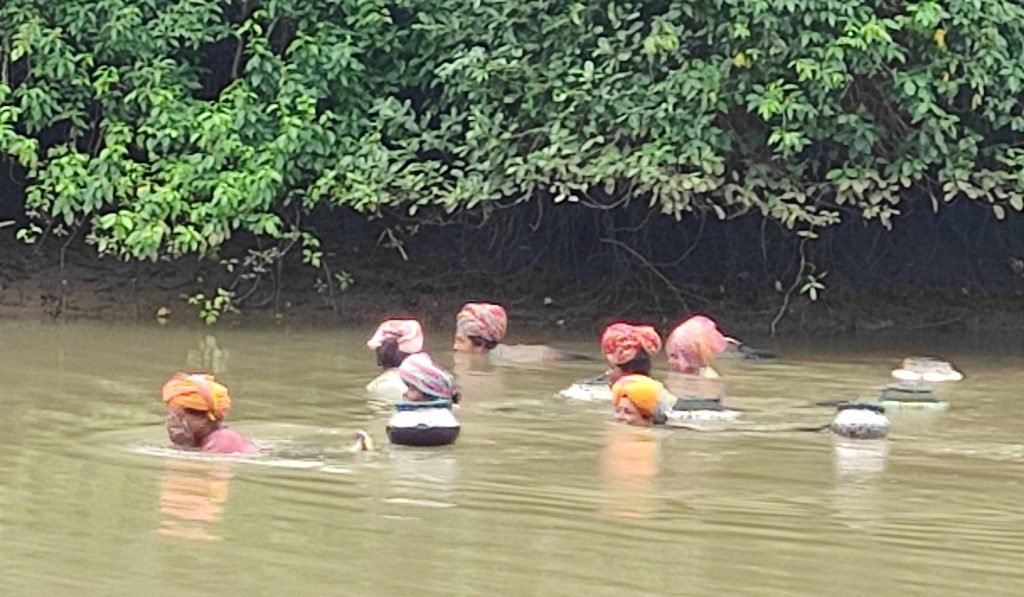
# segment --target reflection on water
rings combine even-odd
[[[557,390],[596,373],[595,362],[558,363],[549,368],[496,366],[453,358],[447,333],[427,333],[429,350],[456,373],[465,398],[458,412],[463,430],[456,445],[433,450],[388,446],[383,432],[392,408],[375,404],[364,387],[379,371],[363,344],[370,330],[204,329],[1,323],[0,360],[5,366],[0,396],[4,425],[0,440],[0,571],[4,595],[122,595],[146,586],[146,595],[218,594],[477,595],[725,595],[1018,594],[1023,582],[1024,425],[1017,388],[1024,386],[1020,343],[998,352],[969,338],[932,348],[930,339],[894,338],[864,347],[836,343],[775,347],[784,358],[762,362],[722,361],[729,406],[743,411],[739,419],[693,429],[632,429],[611,425],[609,403],[559,400]],[[875,394],[903,355],[923,352],[952,358],[966,380],[939,389],[953,407],[947,412],[892,412],[892,434],[882,442],[854,442],[799,430],[829,423],[834,410],[814,404]],[[257,458],[216,459],[170,451],[163,425],[159,387],[173,372],[194,369],[214,371],[232,391],[231,425],[269,450]],[[355,429],[366,429],[381,448],[378,453],[350,453]],[[554,344],[597,357],[594,340]],[[654,374],[668,374],[662,361]]]
[[[885,519],[884,512],[885,506],[881,491],[889,450],[889,441],[884,439],[859,441],[836,436],[832,436],[834,489],[833,494],[833,503],[837,513],[837,519],[854,528],[862,529],[868,528]]]
[[[222,539],[217,529],[228,497],[230,480],[232,476],[231,463],[222,461],[184,460],[169,458],[166,463],[164,474],[160,487],[160,511],[163,516],[160,525],[160,534],[169,537],[191,540],[218,541]]]
[[[189,349],[187,353],[186,362],[190,371],[212,373],[218,375],[228,372],[228,364],[229,352],[219,346],[216,336],[209,334],[204,334],[195,347]]]
[[[659,449],[657,431],[615,425],[610,428],[608,443],[603,452],[601,469],[604,481],[608,490],[610,501],[607,512],[615,516],[638,518],[647,518],[657,512],[657,501],[654,482],[658,471],[658,461]]]

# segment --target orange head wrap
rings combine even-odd
[[[205,412],[214,421],[223,419],[230,409],[231,401],[226,387],[216,382],[211,374],[193,374],[177,373],[164,384],[162,391],[163,400],[166,405]]]
[[[647,376],[635,374],[623,376],[612,387],[613,405],[618,405],[621,400],[629,400],[643,415],[654,416],[659,409],[660,398],[664,390],[663,384]]]
[[[602,351],[610,363],[614,365],[621,365],[627,363],[635,358],[640,350],[644,350],[647,354],[653,356],[661,349],[661,339],[655,328],[648,326],[641,326],[624,323],[616,323],[608,326],[602,334],[601,343]]]
[[[666,342],[666,349],[673,364],[683,372],[690,368],[697,369],[709,365],[715,357],[726,349],[727,341],[725,337],[718,329],[714,321],[704,315],[697,315],[688,319],[678,326],[670,333]]]

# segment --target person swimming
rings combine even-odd
[[[231,400],[227,388],[214,380],[214,375],[177,373],[166,382],[162,389],[162,398],[167,410],[165,423],[170,440],[175,446],[186,449],[197,449],[202,452],[227,454],[232,453],[252,454],[260,452],[259,448],[239,433],[224,425],[223,421],[231,407]]]
[[[406,387],[399,377],[398,368],[407,357],[423,350],[424,336],[421,324],[416,319],[388,319],[381,323],[367,342],[367,347],[375,351],[377,363],[384,371],[366,385],[366,389],[373,393],[396,397],[400,397],[405,391]]]
[[[711,365],[715,358],[726,350],[729,345],[726,337],[719,331],[715,322],[706,316],[697,315],[687,319],[670,332],[665,344],[669,364],[675,372],[709,378],[720,378],[719,374]]]
[[[511,345],[502,343],[508,331],[508,317],[506,311],[500,304],[482,303],[466,303],[457,315],[453,349],[457,355],[477,355],[486,356],[493,364],[534,365],[556,361],[581,360],[587,357],[544,345],[531,345],[521,344]]]
[[[630,374],[619,377],[612,386],[612,402],[615,408],[614,421],[628,425],[637,426],[649,426],[666,423],[665,388],[661,383],[645,375],[637,374]]]
[[[402,401],[395,404],[397,411],[387,423],[387,433],[390,441],[395,444],[417,446],[435,446],[453,443],[459,435],[460,424],[451,411],[453,405],[460,402],[460,393],[451,375],[433,361],[429,355],[421,352],[407,357],[398,368],[399,376],[407,388]]]
[[[607,326],[602,334],[600,342],[602,352],[610,367],[603,373],[595,377],[578,381],[559,391],[559,396],[569,399],[580,400],[607,400],[611,398],[611,384],[623,375],[632,374],[649,375],[652,367],[651,356],[661,350],[661,338],[655,329],[650,326],[618,322]]]
[[[670,417],[677,419],[704,420],[715,419],[731,419],[738,416],[739,412],[726,408],[722,403],[724,392],[724,381],[719,374],[711,365],[715,358],[727,349],[730,341],[718,329],[714,321],[702,314],[689,318],[672,330],[664,343],[671,371],[665,379],[665,385],[672,394],[678,397],[671,409]]]
[[[631,374],[650,375],[652,364],[651,358],[661,350],[662,342],[660,335],[653,327],[619,322],[607,326],[601,336],[601,349],[610,367],[607,373],[609,383],[613,384],[622,376]]]

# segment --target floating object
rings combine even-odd
[[[165,306],[160,306],[155,313],[155,317],[158,322],[162,324],[166,324],[171,315],[171,312],[169,308]]]
[[[578,381],[574,383],[567,388],[560,390],[558,395],[563,398],[574,400],[593,401],[610,401],[612,397],[611,385],[607,374],[602,374],[598,376]]]
[[[906,409],[947,410],[949,407],[949,403],[938,398],[931,387],[921,383],[905,382],[890,383],[883,387],[877,399],[873,403],[884,408],[897,410]]]
[[[459,435],[461,425],[450,409],[452,403],[448,400],[421,401],[405,401],[396,403],[397,412],[390,419],[387,426],[387,435],[391,443],[410,446],[438,446],[454,443]]]
[[[949,362],[930,357],[908,357],[903,360],[900,367],[892,371],[892,377],[904,381],[921,381],[934,383],[959,381],[963,379],[963,374],[953,368]]]
[[[886,409],[877,405],[861,403],[847,403],[838,405],[839,411],[829,426],[832,432],[843,437],[854,439],[875,439],[884,438],[888,433],[890,423],[884,413]]]
[[[575,383],[568,387],[559,391],[559,396],[563,398],[574,400],[593,401],[610,401],[612,397],[611,387],[607,384],[588,384],[582,383]]]
[[[354,452],[372,451],[376,450],[374,444],[368,433],[362,430],[358,430],[356,433],[354,445],[349,449]]]
[[[770,350],[754,348],[737,339],[730,337],[725,338],[729,348],[719,358],[732,356],[747,360],[759,360],[772,359],[776,358],[776,353]]]
[[[670,420],[732,420],[738,417],[740,412],[724,407],[720,400],[715,398],[679,397],[673,405],[666,411],[666,417]]]

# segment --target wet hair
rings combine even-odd
[[[385,369],[398,367],[410,354],[399,350],[398,345],[398,338],[395,336],[389,336],[384,338],[380,345],[376,350],[377,365]]]
[[[621,371],[626,375],[633,374],[650,375],[651,367],[651,361],[650,357],[646,351],[640,349],[632,360],[618,366]]]
[[[469,339],[474,346],[480,347],[484,347],[488,350],[492,350],[498,345],[498,341],[488,340],[479,336],[468,336]]]

